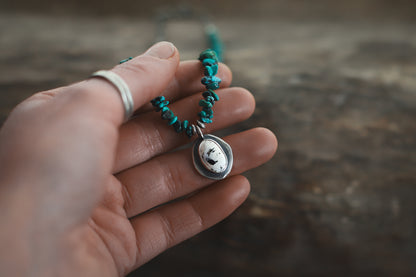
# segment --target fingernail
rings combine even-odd
[[[162,59],[167,59],[171,57],[174,53],[175,52],[175,48],[173,44],[169,42],[163,41],[164,42],[160,42],[154,45],[146,51],[145,55],[147,55],[155,57]]]

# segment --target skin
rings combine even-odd
[[[69,86],[35,94],[15,107],[0,132],[0,276],[124,276],[165,250],[187,239],[217,223],[232,213],[248,196],[250,188],[249,182],[241,173],[264,163],[273,156],[277,148],[276,138],[268,129],[256,128],[223,138],[231,145],[234,155],[234,167],[228,178],[220,181],[214,181],[201,176],[194,169],[189,148],[170,151],[189,142],[187,135],[177,133],[151,109],[150,100],[164,94],[171,102],[170,107],[179,118],[195,121],[200,108],[197,104],[204,88],[200,83],[202,69],[199,61],[179,62],[179,53],[171,43],[163,42],[154,46],[144,54],[112,69],[123,78],[130,87],[137,111],[134,118],[123,124],[123,106],[116,89],[108,82],[99,78],[92,78]],[[255,105],[254,97],[244,88],[229,88],[232,72],[221,63],[218,75],[223,81],[218,92],[220,99],[214,106],[214,122],[206,127],[206,132],[215,131],[246,119],[253,113]]]

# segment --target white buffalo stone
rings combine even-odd
[[[224,172],[227,168],[228,163],[228,159],[224,151],[220,145],[216,141],[209,139],[204,139],[199,146],[199,155],[204,166],[210,171],[215,173],[219,173]]]

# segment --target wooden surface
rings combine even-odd
[[[206,232],[168,251],[141,268],[130,276],[416,276],[416,122],[416,41],[414,24],[408,21],[416,7],[409,2],[407,9],[402,8],[404,21],[396,11],[387,21],[379,14],[389,14],[389,5],[382,5],[372,14],[339,17],[343,20],[329,20],[327,9],[322,11],[324,19],[320,20],[318,14],[308,20],[254,16],[234,17],[219,16],[216,21],[226,46],[226,61],[234,71],[234,85],[250,88],[257,100],[257,110],[251,119],[226,131],[232,132],[256,126],[265,126],[273,130],[279,138],[279,152],[271,162],[246,174],[252,183],[252,192],[247,202],[233,216]],[[84,78],[97,69],[108,68],[125,57],[135,55],[146,49],[153,37],[154,26],[152,20],[127,17],[102,17],[92,18],[15,12],[0,14],[0,115],[3,122],[12,107],[34,92],[67,84]],[[184,60],[194,58],[205,46],[198,26],[186,21],[179,21],[169,26],[169,38],[178,46]]]

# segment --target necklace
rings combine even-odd
[[[171,125],[178,134],[184,132],[190,138],[196,134],[198,137],[193,144],[192,155],[193,161],[195,168],[201,175],[211,179],[220,180],[225,178],[231,171],[233,163],[233,158],[231,146],[220,138],[210,134],[203,134],[202,130],[205,128],[205,124],[212,123],[213,115],[212,107],[219,98],[214,90],[218,89],[221,79],[215,76],[218,71],[218,59],[214,50],[209,49],[204,51],[200,54],[199,58],[204,68],[204,76],[201,80],[201,84],[205,85],[206,89],[202,94],[203,98],[198,102],[202,109],[198,114],[199,118],[194,125],[187,120],[180,121],[168,107],[169,103],[164,96],[157,97],[151,101],[156,110],[161,112],[161,117]]]

